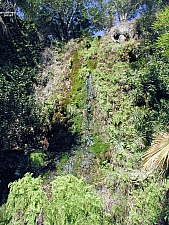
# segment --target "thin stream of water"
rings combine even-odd
[[[92,83],[92,75],[91,73],[87,76],[86,81],[86,86],[87,92],[86,99],[85,112],[84,125],[83,130],[87,131],[85,133],[84,139],[85,141],[85,146],[88,147],[92,146],[94,143],[93,137],[92,134],[92,123],[93,115],[92,102],[93,104],[94,95]]]
[[[83,139],[81,145],[77,148],[72,150],[72,152],[75,152],[74,156],[70,156],[68,160],[63,166],[63,171],[66,173],[71,173],[76,174],[77,166],[77,165],[81,167],[81,172],[85,178],[86,177],[89,181],[90,179],[90,167],[92,163],[92,153],[90,153],[89,148],[94,144],[94,140],[92,135],[93,117],[93,111],[92,107],[94,96],[93,88],[92,83],[92,75],[90,72],[85,81],[86,87],[86,102],[85,106],[83,110],[83,123],[82,127],[83,135]],[[80,154],[80,158],[79,160],[78,152],[82,152]]]

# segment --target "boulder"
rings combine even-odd
[[[134,21],[126,22],[119,23],[111,28],[108,34],[110,35],[113,42],[123,42],[131,39],[134,40],[138,39],[137,25],[136,20],[132,20]]]

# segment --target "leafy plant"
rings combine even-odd
[[[149,170],[153,169],[155,171],[156,169],[161,170],[163,174],[167,172],[169,167],[169,134],[163,133],[159,134],[161,135],[156,136],[150,148],[144,153],[143,158],[143,168],[147,170],[147,169]]]
[[[169,37],[169,27],[168,23],[169,17],[169,7],[165,7],[161,12],[156,15],[156,20],[153,26],[156,31],[156,32],[161,33],[158,38],[157,42],[157,46],[160,50],[161,49],[163,50],[161,51],[164,56],[169,56],[169,49],[168,45]]]
[[[148,182],[149,183],[142,188],[133,191],[132,196],[130,200],[129,206],[130,210],[128,217],[128,224],[134,225],[141,224],[145,224],[149,225],[153,224],[157,224],[160,217],[163,209],[162,207],[162,203],[164,200],[164,194],[166,186],[160,187],[159,184],[153,180]]]
[[[102,202],[99,196],[92,190],[91,186],[85,184],[85,179],[79,179],[71,175],[63,176],[58,177],[53,181],[51,182],[52,188],[52,201],[50,205],[45,209],[46,215],[46,224],[53,224],[57,225],[74,224],[81,225],[94,224],[98,225],[99,224],[108,224],[107,218],[104,215]],[[51,209],[53,213],[51,215]]]
[[[12,225],[17,225],[24,224],[31,225],[35,223],[36,219],[37,216],[42,214],[44,208],[44,204],[47,199],[43,192],[41,185],[42,181],[40,177],[34,179],[30,173],[27,173],[23,178],[19,180],[9,184],[10,189],[10,193],[9,193],[7,202],[5,206],[4,218],[5,224]]]
[[[30,162],[32,167],[38,167],[43,165],[46,154],[41,151],[37,151],[30,154]]]
[[[24,224],[31,225],[36,223],[41,217],[45,224],[64,225],[68,225],[72,224],[81,225],[93,224],[96,225],[100,224],[109,225],[109,215],[104,212],[103,207],[103,203],[101,199],[91,186],[86,184],[85,180],[83,178],[79,179],[72,175],[60,176],[56,177],[50,184],[46,185],[42,185],[42,181],[40,177],[34,179],[31,174],[27,173],[23,178],[10,184],[10,193],[7,202],[5,206],[4,214],[4,218],[5,224],[9,224],[17,225]]]

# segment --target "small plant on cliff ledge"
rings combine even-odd
[[[34,167],[39,167],[43,165],[45,157],[46,157],[46,154],[44,153],[40,150],[41,151],[37,151],[30,154],[30,158],[31,166]]]

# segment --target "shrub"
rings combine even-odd
[[[92,190],[91,186],[85,184],[85,179],[79,179],[72,175],[67,175],[65,176],[58,176],[55,180],[51,182],[52,188],[52,192],[50,205],[46,206],[45,211],[46,216],[45,217],[45,224],[65,225],[69,224],[76,225],[84,225],[93,224],[97,225],[100,224],[108,224],[104,215],[102,202],[99,196]]]
[[[43,212],[43,208],[44,202],[48,200],[47,199],[43,192],[43,190],[41,186],[42,181],[40,177],[34,179],[30,173],[27,173],[23,178],[10,184],[10,191],[7,202],[5,206],[4,218],[5,224],[12,225],[19,225],[23,224],[32,225],[34,224],[37,216]]]
[[[167,214],[167,207],[163,208],[164,198],[165,192],[167,185],[165,182],[160,184],[153,178],[147,178],[138,170],[132,171],[128,171],[123,168],[113,168],[113,171],[109,166],[109,169],[101,169],[98,180],[97,188],[100,192],[103,198],[106,210],[110,212],[112,221],[112,224],[121,225],[141,225],[145,224],[148,225],[157,224],[162,214],[164,214],[164,219]]]
[[[23,178],[10,184],[10,191],[7,202],[5,206],[4,214],[4,218],[5,224],[12,225],[19,225],[23,224],[32,225],[39,221],[41,218],[45,225],[66,225],[70,224],[77,225],[86,225],[91,224],[95,225],[102,224],[109,224],[108,217],[105,213],[103,209],[103,203],[100,197],[94,191],[91,186],[86,184],[84,178],[78,179],[72,175],[60,176],[56,177],[50,184],[46,185],[42,185],[42,181],[40,177],[34,179],[31,174],[27,173]]]

